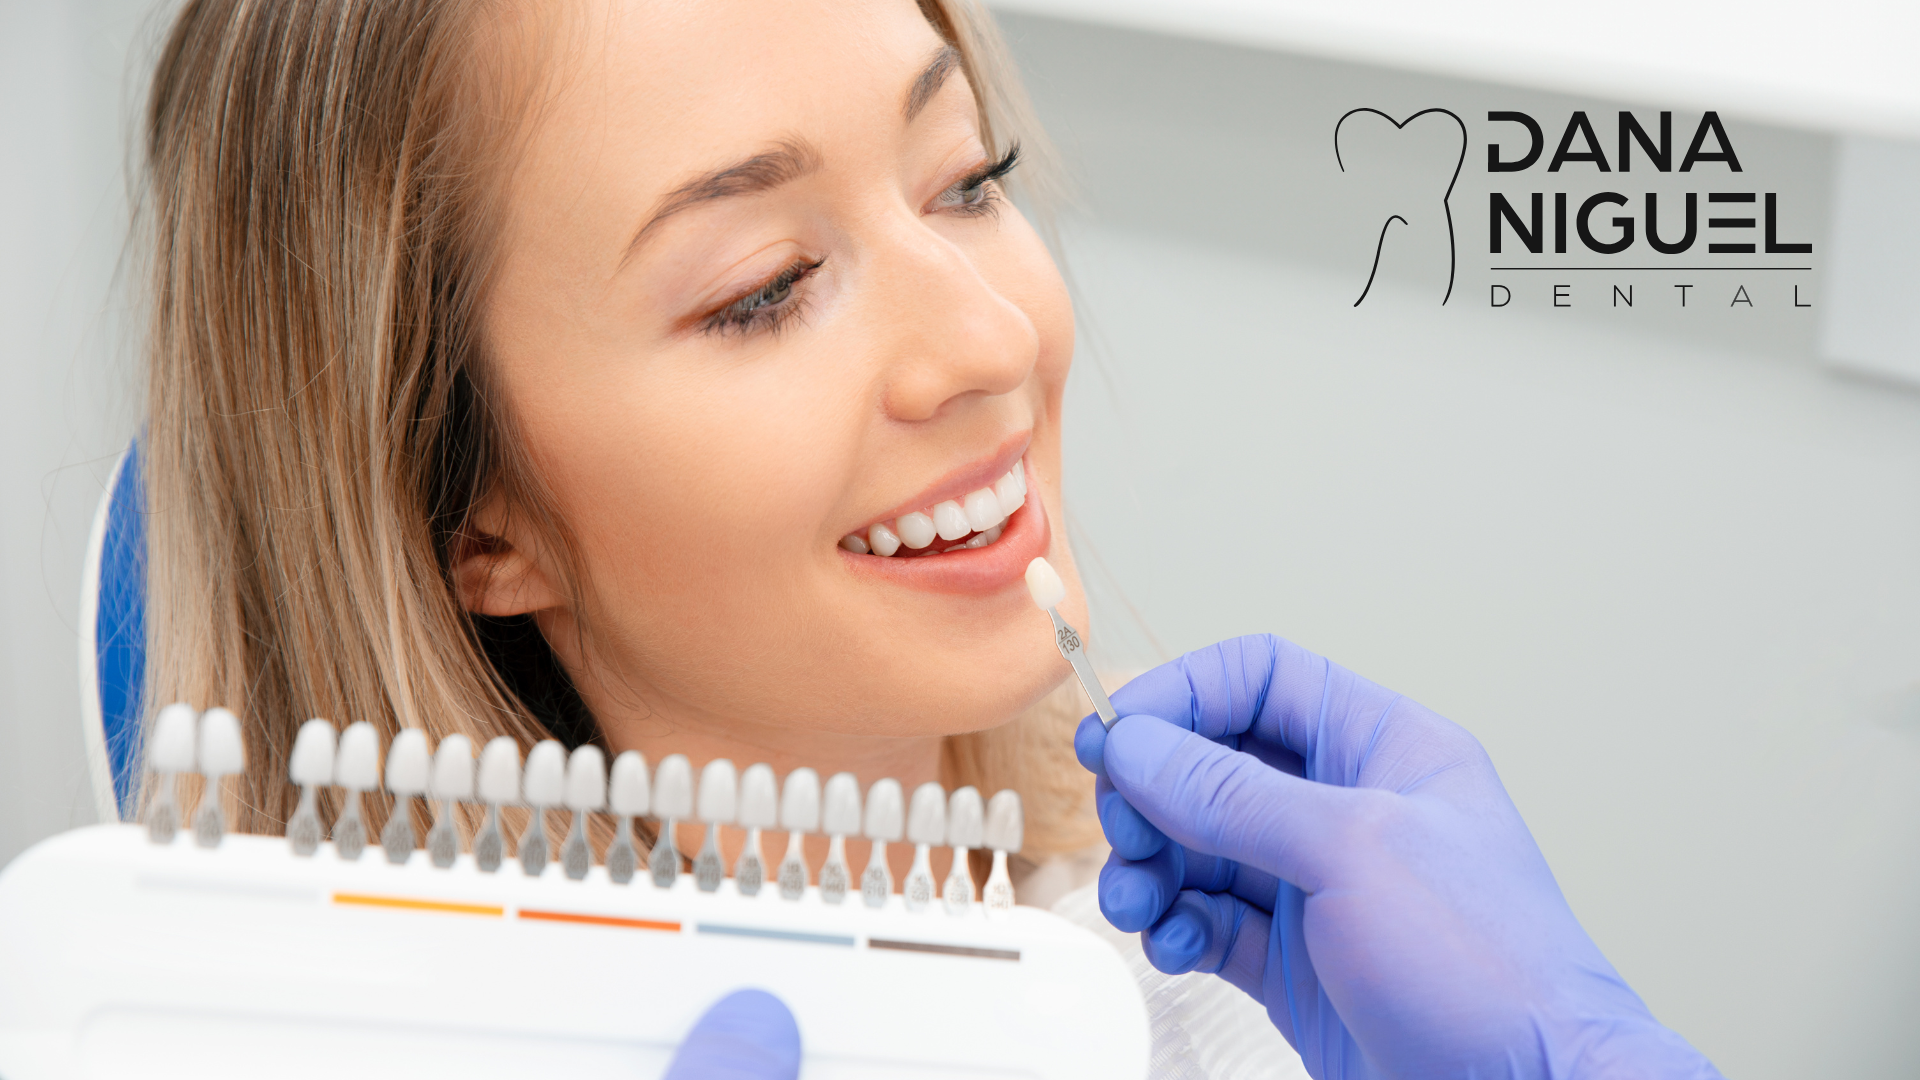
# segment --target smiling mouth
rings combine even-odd
[[[1011,469],[992,485],[972,492],[960,499],[947,500],[843,536],[838,546],[853,553],[883,557],[922,557],[987,547],[1000,539],[1007,521],[1025,505],[1027,482],[1022,462],[1016,460]]]

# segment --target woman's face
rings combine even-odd
[[[576,24],[510,185],[501,271],[487,316],[496,385],[581,552],[592,631],[584,640],[537,539],[497,507],[480,524],[504,538],[468,603],[492,615],[534,611],[617,747],[624,725],[721,730],[936,736],[1007,721],[1067,673],[1021,580],[1029,560],[1045,554],[1069,581],[1068,618],[1084,621],[1083,601],[1060,530],[1060,408],[1073,345],[1070,304],[1048,252],[993,178],[999,159],[982,141],[970,84],[912,0],[605,0]]]

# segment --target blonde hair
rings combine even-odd
[[[279,833],[297,801],[285,768],[296,727],[309,716],[371,721],[387,739],[404,726],[432,736],[513,737],[525,748],[557,734],[573,744],[595,736],[566,711],[578,702],[533,629],[537,671],[529,678],[502,669],[502,628],[468,614],[449,576],[449,556],[479,498],[496,493],[568,551],[567,531],[518,445],[507,410],[490,407],[479,314],[488,282],[501,164],[532,110],[533,80],[514,72],[499,37],[538,20],[505,20],[506,4],[484,0],[190,0],[175,22],[156,67],[148,112],[146,229],[152,271],[145,452],[149,514],[150,656],[146,703],[228,704],[244,716],[248,770],[224,796],[230,821],[241,831]],[[1020,790],[1028,809],[1029,854],[1077,849],[1093,840],[1086,777],[1070,760],[1074,700],[1064,688],[1008,726],[949,739],[942,760],[948,783]],[[962,56],[990,147],[1019,132],[1030,157],[1045,148],[993,23],[974,0],[920,0],[930,23]],[[378,798],[368,812],[377,830],[389,806]]]

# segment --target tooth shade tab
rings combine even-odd
[[[335,770],[336,736],[332,724],[323,719],[315,718],[305,722],[299,730],[289,757],[289,777],[294,784],[302,786],[331,784]]]
[[[970,849],[982,847],[984,827],[984,808],[982,799],[977,789],[971,786],[964,786],[952,792],[948,804],[946,828],[946,842],[950,847]]]
[[[655,777],[653,796],[653,816],[662,820],[691,818],[693,813],[694,782],[689,760],[685,755],[675,754],[662,759]]]
[[[783,787],[780,811],[780,828],[793,833],[811,833],[818,830],[820,818],[821,789],[817,773],[810,768],[800,767],[788,774]]]
[[[1066,589],[1059,575],[1044,557],[1036,557],[1029,564],[1025,573],[1025,579],[1034,603],[1044,611],[1054,608],[1066,598]]]
[[[1008,517],[1024,504],[1024,493],[1010,472],[994,484],[993,493],[1003,518]]]
[[[348,726],[339,736],[334,782],[350,791],[367,791],[379,788],[379,738],[377,730],[369,721],[359,721]]]
[[[471,801],[474,788],[474,764],[471,741],[466,735],[456,733],[449,735],[439,742],[434,759],[431,782],[431,796],[437,800]]]
[[[913,794],[908,814],[907,829],[908,840],[916,844],[940,845],[946,842],[946,794],[940,783],[928,781],[919,786]]]
[[[966,496],[963,508],[972,531],[984,531],[1001,523],[1005,517],[1000,508],[999,500],[993,490],[984,488],[975,491]]]
[[[825,786],[821,830],[831,836],[859,835],[861,828],[860,790],[857,779],[851,772],[840,772],[829,778]]]
[[[386,771],[387,789],[394,794],[404,796],[419,795],[425,793],[430,756],[425,734],[417,728],[405,728],[396,735],[389,749]]]
[[[571,811],[588,812],[602,810],[606,804],[607,779],[603,752],[598,747],[588,744],[577,747],[569,757],[566,779],[565,804]]]
[[[867,540],[873,554],[884,557],[893,556],[901,547],[901,538],[883,522],[869,527]]]
[[[483,747],[479,764],[478,788],[481,801],[490,804],[513,804],[520,798],[520,761],[517,741],[510,737],[500,736],[491,740]]]
[[[839,546],[856,554],[868,554],[870,549],[866,538],[857,533],[845,535],[839,543]]]
[[[153,771],[164,773],[179,773],[192,771],[195,765],[195,751],[197,715],[192,707],[184,703],[174,703],[162,708],[156,716],[147,752],[148,764]]]
[[[625,816],[640,816],[650,813],[652,800],[650,779],[645,759],[639,752],[630,750],[618,755],[613,762],[609,788],[609,802],[613,813]]]
[[[555,807],[561,805],[564,797],[566,764],[565,750],[558,741],[549,739],[537,743],[529,752],[524,773],[522,795],[527,805],[537,808]]]
[[[738,816],[738,775],[732,760],[721,758],[710,761],[704,766],[699,780],[697,816],[698,820],[712,824],[733,824]]]
[[[958,540],[972,532],[973,528],[960,504],[952,500],[947,500],[936,505],[933,509],[932,520],[939,538],[948,541]]]
[[[758,763],[747,768],[741,775],[738,822],[741,827],[771,829],[778,825],[778,785],[776,776],[770,765]]]
[[[894,529],[901,541],[907,548],[916,550],[926,548],[938,537],[939,533],[932,517],[925,513],[916,511],[901,516],[894,522]]]
[[[197,752],[199,772],[210,779],[241,772],[244,768],[244,754],[239,722],[235,714],[225,708],[213,707],[200,716]],[[332,749],[329,739],[328,752]]]
[[[1022,804],[1018,793],[1009,789],[1004,789],[994,795],[987,806],[984,834],[984,846],[993,850],[1016,854],[1023,845],[1024,821]]]
[[[872,785],[867,794],[864,818],[864,834],[868,839],[881,842],[899,842],[903,836],[904,803],[901,785],[893,778],[883,778]]]

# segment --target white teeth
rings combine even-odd
[[[933,521],[938,535],[941,539],[950,541],[959,539],[972,532],[973,528],[966,515],[958,503],[952,500],[946,500],[933,507]]]
[[[872,553],[886,558],[894,555],[901,545],[901,538],[883,523],[878,523],[870,527],[868,534],[868,540]]]
[[[1022,460],[1016,460],[1010,472],[1018,484],[1022,497],[1027,493],[1028,487]]]
[[[917,511],[903,515],[896,520],[894,528],[902,543],[909,549],[923,549],[930,545],[938,534],[933,519],[926,514]]]
[[[1001,511],[998,498],[992,489],[983,488],[966,495],[964,509],[972,531],[984,531],[997,525],[1006,518]]]
[[[1010,472],[996,483],[993,490],[1002,518],[1008,517],[1024,504],[1024,494],[1020,489],[1019,483]]]
[[[856,554],[869,554],[869,546],[866,540],[857,533],[845,535],[838,546]]]

